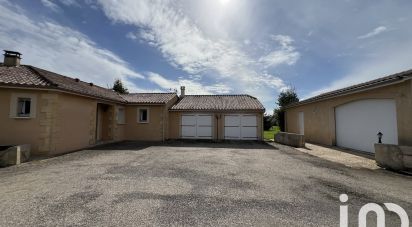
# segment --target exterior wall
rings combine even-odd
[[[0,128],[1,126],[0,135],[0,144],[10,145],[11,144],[31,144],[31,148],[32,152],[38,153],[40,144],[40,134],[43,133],[42,128],[40,125],[41,119],[44,117],[40,114],[41,108],[38,107],[44,105],[44,100],[40,98],[43,93],[44,92],[0,88]],[[37,100],[36,116],[32,118],[15,118],[10,116],[11,108],[11,100],[13,94],[27,94],[34,95]]]
[[[97,101],[98,100],[68,94],[60,93],[58,96],[58,104],[55,113],[55,120],[54,133],[55,148],[50,150],[50,154],[55,154],[64,153],[92,146],[96,144],[97,108],[98,103],[102,103],[108,106],[107,110],[103,113],[102,128],[102,141],[118,141],[123,140],[123,133],[122,128],[116,128],[117,123],[115,120],[115,104]]]
[[[164,140],[168,139],[171,137],[170,132],[170,125],[174,124],[176,122],[171,122],[176,119],[174,119],[170,118],[169,111],[170,108],[177,102],[179,98],[177,96],[175,97],[167,103],[166,104],[163,109],[164,119],[164,130],[163,128],[164,136]]]
[[[218,139],[219,140],[224,140],[224,114],[249,114],[252,112],[213,112],[213,132],[212,136],[214,140]],[[181,115],[187,113],[194,113],[192,112],[185,112],[169,111],[169,120],[170,124],[169,129],[169,139],[181,139]],[[255,113],[257,117],[257,132],[258,140],[262,140],[263,136],[263,113]],[[206,112],[200,112],[195,113],[208,113]]]
[[[162,141],[164,137],[163,127],[165,119],[168,115],[164,115],[164,105],[128,105],[125,109],[126,116],[125,135],[125,140],[137,140],[158,141]],[[149,123],[138,123],[138,108],[148,108],[149,112],[148,114],[149,118]]]
[[[298,122],[298,112],[304,112],[304,119],[305,141],[310,142],[328,145],[336,145],[335,124],[335,108],[340,105],[350,102],[365,99],[394,99],[396,102],[397,115],[398,141],[399,145],[412,145],[412,83],[411,80],[388,86],[377,88],[362,92],[343,96],[290,108],[286,110],[286,132],[299,133]]]
[[[31,150],[32,154],[43,155],[52,155],[69,152],[91,146],[96,143],[96,113],[98,101],[93,99],[59,92],[24,89],[10,89],[0,88],[0,123],[2,130],[0,130],[0,144],[31,144]],[[12,97],[20,94],[30,95],[36,98],[36,102],[32,109],[36,111],[35,115],[31,118],[16,118],[10,116],[11,108],[16,108],[11,101]],[[106,127],[106,139],[112,141],[124,140],[124,126],[117,127],[115,120],[114,104],[107,103],[110,107],[107,116],[104,120]]]
[[[168,139],[179,139],[180,137],[180,126],[181,116],[181,112],[177,112],[171,111],[169,113],[169,123],[168,132],[169,136]]]
[[[60,94],[59,97],[59,103],[64,104],[59,106],[56,116],[58,124],[58,134],[56,150],[52,153],[63,153],[93,145],[95,142],[95,135],[96,121],[94,120],[96,115],[97,102],[95,100],[78,97],[72,95]]]

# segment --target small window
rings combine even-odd
[[[148,109],[139,109],[138,114],[139,112],[139,122],[142,123],[148,123],[149,119],[148,114]]]
[[[30,117],[31,109],[31,99],[29,98],[18,98],[17,109],[17,116],[20,117]]]
[[[117,118],[117,123],[120,124],[125,124],[125,111],[124,107],[118,107]]]

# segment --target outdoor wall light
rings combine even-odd
[[[382,132],[378,132],[377,137],[378,135],[378,143],[382,143],[382,139],[383,133]]]

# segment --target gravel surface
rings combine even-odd
[[[357,215],[360,207],[369,202],[381,204],[388,202],[396,203],[404,208],[412,220],[412,177],[378,169],[354,168],[307,154],[282,145],[250,142],[233,143],[182,142],[177,141],[160,144],[129,142],[81,151],[53,158],[35,161],[17,166],[0,169],[0,226],[92,226],[181,225],[191,226],[196,225],[313,226],[339,226],[339,194],[346,193],[349,197],[349,217],[351,226],[357,225]],[[386,211],[387,226],[400,226],[400,219],[393,213]],[[373,215],[369,215],[369,224],[374,224]]]

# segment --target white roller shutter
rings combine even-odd
[[[348,103],[341,106],[339,106],[335,109],[336,129],[336,141],[338,146],[374,153],[374,143],[378,142],[377,132],[382,132],[383,136],[382,142],[389,144],[398,144],[397,126],[396,107],[395,101],[391,99],[367,99]]]
[[[192,113],[194,114],[182,114],[181,119],[181,136],[182,138],[191,139],[212,139],[213,125],[213,116],[214,115],[210,114]]]
[[[228,115],[224,115],[224,137],[225,139],[240,140],[257,140],[257,120],[256,115],[252,114],[226,114]]]

